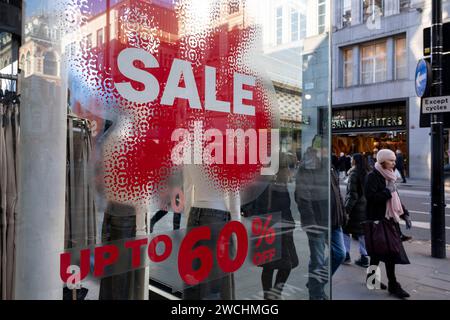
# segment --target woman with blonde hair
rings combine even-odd
[[[380,260],[385,263],[386,272],[388,280],[388,292],[399,298],[406,298],[410,296],[401,286],[397,281],[395,271],[395,264],[410,264],[409,260],[407,256],[401,240],[401,233],[399,225],[400,220],[404,220],[408,229],[411,228],[411,221],[409,217],[409,213],[401,202],[397,190],[396,182],[397,178],[394,170],[396,162],[396,156],[394,152],[388,149],[381,149],[377,154],[377,162],[373,171],[367,177],[365,185],[365,194],[367,201],[367,218],[369,222],[365,224],[365,237],[367,249],[370,256],[370,265],[366,281],[372,280],[373,278],[370,272],[374,272],[378,267]],[[380,283],[381,289],[386,289],[385,285]]]

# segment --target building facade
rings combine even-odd
[[[415,69],[418,59],[423,56],[423,29],[431,25],[431,1],[409,0],[338,0],[333,13],[333,94],[332,98],[333,110],[332,120],[333,140],[333,151],[348,153],[361,152],[372,153],[373,149],[388,148],[395,150],[400,149],[405,157],[407,173],[411,178],[430,179],[430,137],[428,128],[419,128],[420,110],[420,99],[416,96],[414,83]],[[443,1],[443,18],[444,22],[449,20],[450,1]]]

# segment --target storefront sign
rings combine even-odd
[[[422,113],[430,114],[431,113],[437,113],[450,112],[450,96],[441,96],[439,97],[431,97],[425,98],[423,99],[422,108]]]
[[[359,119],[356,120],[352,119],[351,120],[345,119],[332,119],[332,129],[348,129],[365,128],[388,127],[395,127],[404,125],[404,119],[401,115],[397,117],[378,117]]]

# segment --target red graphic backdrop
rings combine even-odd
[[[258,32],[254,27],[243,25],[243,18],[237,23],[211,12],[211,25],[196,33],[185,33],[192,21],[186,15],[187,10],[181,3],[172,7],[159,5],[150,2],[133,0],[117,4],[110,10],[111,24],[116,26],[116,32],[105,45],[93,47],[86,43],[82,44],[82,55],[77,58],[75,62],[81,72],[84,81],[94,87],[96,94],[107,102],[121,115],[130,120],[120,135],[120,143],[106,147],[104,160],[105,170],[105,188],[119,201],[130,201],[147,198],[156,192],[170,174],[174,165],[171,161],[171,152],[176,143],[171,141],[172,132],[178,128],[185,128],[193,131],[194,121],[203,121],[203,131],[212,128],[220,130],[223,135],[224,159],[226,155],[225,129],[256,129],[271,129],[272,113],[267,93],[263,85],[261,74],[246,63],[251,57],[251,47],[258,44]],[[115,88],[114,83],[130,82],[135,90],[144,90],[143,84],[124,77],[118,70],[117,57],[124,48],[141,48],[155,56],[159,63],[159,68],[146,69],[141,61],[134,61],[135,66],[150,73],[156,77],[160,85],[160,93],[154,101],[143,104],[133,103],[122,97]],[[244,89],[253,91],[252,101],[244,100],[243,104],[255,106],[255,116],[205,110],[205,66],[217,68],[216,78],[217,100],[229,101],[233,112],[233,76],[235,72],[256,77],[255,87],[244,86]],[[186,99],[176,99],[173,106],[160,105],[160,102],[174,58],[190,61],[192,66],[203,109],[191,109]],[[260,174],[261,164],[258,156],[258,164],[248,164],[248,144],[246,150],[246,164],[219,164],[203,165],[213,187],[235,191],[243,187]],[[86,21],[87,27],[93,18]],[[117,18],[111,12],[118,12]],[[184,86],[183,79],[179,85]]]

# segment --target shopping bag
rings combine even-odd
[[[400,235],[394,221],[385,219],[377,221],[369,221],[364,223],[365,238],[366,246],[367,251],[370,256],[396,256],[400,254],[401,249],[402,245]]]

